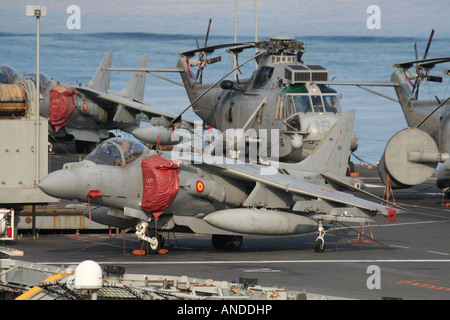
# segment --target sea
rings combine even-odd
[[[197,43],[204,44],[206,35],[141,33],[53,33],[40,35],[40,71],[59,82],[88,84],[106,52],[113,49],[113,67],[135,67],[142,56],[149,55],[149,68],[175,68],[181,52],[197,48]],[[365,81],[388,82],[393,71],[393,64],[415,59],[414,43],[417,43],[419,57],[423,56],[429,38],[409,37],[349,36],[318,36],[299,34],[294,34],[295,40],[302,40],[307,48],[302,58],[306,64],[320,65],[329,71],[330,78],[334,81]],[[358,164],[376,164],[382,155],[386,144],[393,135],[407,126],[398,103],[368,92],[354,86],[337,86],[331,86],[342,94],[341,105],[343,111],[356,110],[354,130],[358,137],[358,148],[352,161]],[[9,65],[22,74],[36,72],[36,37],[34,33],[26,34],[0,33],[0,65]],[[147,74],[144,102],[156,108],[178,114],[190,104],[183,87]],[[420,90],[420,99],[442,99],[449,94],[450,77],[441,73],[449,68],[449,64],[440,64],[430,74],[444,76],[443,83],[422,84]],[[232,55],[222,50],[216,50],[212,56],[221,56],[221,62],[209,66],[204,70],[203,83],[214,82],[233,69]],[[435,34],[427,58],[449,56],[448,44],[450,40],[449,36]],[[127,84],[132,72],[123,71],[112,71],[110,90],[119,91]],[[210,34],[207,45],[213,45],[234,42],[234,35],[220,36]],[[255,67],[253,63],[249,63],[241,68],[242,74],[237,75],[242,79],[250,77]],[[370,87],[374,90],[392,98],[396,98],[394,89],[390,87]],[[239,62],[243,62],[255,54],[252,48],[239,55]],[[181,84],[181,76],[176,73],[166,73],[161,75]],[[190,119],[199,119],[190,108],[184,115]],[[253,36],[238,36],[238,41],[254,41]],[[272,35],[260,35],[258,40],[266,40]]]

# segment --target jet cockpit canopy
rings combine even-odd
[[[5,65],[1,66],[0,67],[0,84],[13,84],[16,82],[14,81],[20,80],[21,75],[14,69],[12,67]]]
[[[125,166],[141,156],[147,148],[144,145],[137,141],[132,139],[124,138],[113,138],[109,139],[102,143],[87,156],[84,160],[88,160],[101,165],[121,166]]]
[[[41,92],[45,90],[47,86],[50,82],[52,79],[47,75],[43,73],[39,73],[39,82],[40,90]],[[28,80],[33,81],[36,86],[36,73],[29,73],[23,76],[24,81],[25,80]]]

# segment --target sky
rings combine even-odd
[[[127,2],[115,0],[0,0],[0,32],[34,33],[36,29],[35,18],[25,16],[25,5],[47,5],[47,16],[41,18],[41,33],[64,33],[133,32],[205,35],[209,19],[212,19],[211,34],[228,36],[234,34],[234,18],[235,0],[132,0]],[[279,32],[285,32],[296,35],[319,35],[410,36],[427,38],[433,27],[443,37],[450,37],[449,0],[317,0],[313,1],[297,0],[272,1],[268,0],[237,0],[238,15],[237,20],[238,35],[252,36],[254,33],[255,3],[257,3],[258,35],[272,35]],[[79,6],[79,29],[68,29],[67,21],[75,22],[72,11],[66,12],[71,5]],[[370,6],[378,6],[379,12],[367,11]],[[373,26],[376,21],[379,28],[368,27],[368,20]]]

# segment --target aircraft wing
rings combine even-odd
[[[355,207],[374,214],[379,213],[387,217],[391,217],[396,211],[395,209],[360,198],[354,196],[350,194],[334,190],[329,188],[298,180],[289,176],[279,173],[274,167],[271,172],[261,172],[260,166],[255,166],[250,164],[242,165],[238,165],[214,164],[213,166],[223,174],[230,177],[242,180],[261,183],[266,187],[284,191],[292,194],[333,203]]]
[[[402,210],[409,212],[409,210],[405,208],[401,207],[394,203],[386,200],[386,199],[381,198],[373,194],[344,181],[335,175],[334,175],[330,173],[321,173],[321,176],[325,178],[329,183],[334,184],[336,184],[343,188],[348,190],[362,193],[368,196],[381,201],[385,202],[391,206],[399,208]]]
[[[151,106],[129,98],[101,91],[86,87],[77,87],[76,89],[81,92],[89,96],[93,99],[100,102],[110,104],[115,104],[124,107],[133,113],[143,113],[150,118],[158,116],[159,117],[164,117],[171,121],[171,120],[176,119],[178,115],[162,111]],[[192,120],[184,120],[193,125],[194,121]]]
[[[79,86],[73,87],[78,91],[100,105],[108,114],[115,113],[107,118],[111,118],[115,122],[129,123],[133,126],[136,122],[136,117],[138,113],[143,113],[150,119],[154,117],[163,117],[167,119],[166,123],[174,122],[176,118],[178,123],[182,119],[177,119],[178,115],[173,114],[154,108],[147,104],[143,104],[146,78],[146,74],[139,71],[150,70],[147,68],[148,56],[146,55],[142,57],[129,80],[125,87],[119,92],[113,92],[109,91],[110,83],[110,75],[112,60],[112,50],[106,54],[94,76],[87,86]],[[175,71],[172,69],[160,69],[160,71]],[[188,123],[193,124],[192,120],[184,120]]]

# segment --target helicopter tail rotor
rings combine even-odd
[[[423,81],[428,82],[442,82],[442,77],[438,76],[432,76],[427,73],[434,68],[436,64],[450,62],[450,57],[428,58],[427,57],[434,34],[435,30],[433,29],[431,32],[423,57],[424,58],[418,59],[417,44],[416,42],[414,48],[416,60],[410,61],[395,64],[393,66],[404,70],[407,81],[411,84],[412,88],[412,92],[416,100],[418,99],[420,83]],[[416,68],[416,72],[414,75],[412,72],[406,71],[414,66]],[[412,81],[414,77],[414,84]]]

